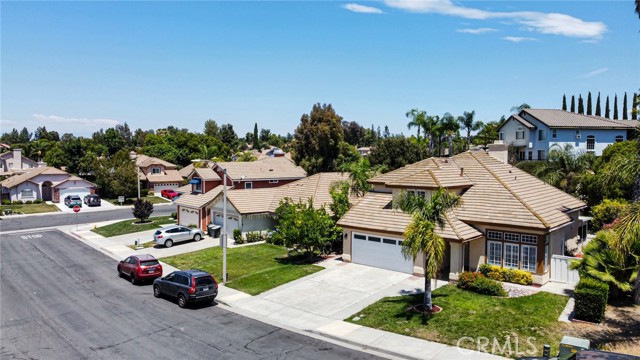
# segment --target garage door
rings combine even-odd
[[[181,207],[180,209],[179,224],[184,226],[195,225],[200,228],[199,220],[198,222],[199,216],[199,211],[193,209]]]
[[[398,239],[382,237],[374,235],[362,234],[358,234],[354,233],[352,239],[352,262],[360,264],[392,270],[407,273],[413,273],[413,263],[412,259],[406,260],[401,252],[401,247],[402,240]]]
[[[77,188],[67,188],[61,189],[59,190],[60,202],[63,203],[66,196],[71,195],[78,195],[84,202],[84,196],[90,194],[90,189],[89,189],[85,187],[79,187]]]
[[[232,216],[228,215],[227,218],[227,224],[228,229],[227,233],[231,235],[234,229],[239,229],[239,218],[236,216]],[[221,213],[215,213],[214,222],[214,224],[221,226],[223,226],[223,217]]]
[[[179,184],[175,183],[176,184],[170,183],[172,184],[154,184],[153,190],[155,195],[159,196],[161,191],[165,189],[177,189],[179,186]]]

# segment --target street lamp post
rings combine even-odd
[[[140,189],[140,169],[137,163],[137,154],[135,151],[131,151],[130,153],[130,157],[133,161],[134,160],[137,171],[137,199],[139,199],[141,198]]]
[[[222,273],[223,284],[226,284],[227,276],[227,238],[228,238],[226,225],[227,221],[227,172],[226,167],[223,171],[223,215],[222,234],[221,239],[223,250],[223,275]]]

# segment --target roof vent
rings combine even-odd
[[[462,166],[460,169],[460,176],[464,176],[464,169]]]
[[[448,163],[448,159],[446,159],[445,158],[444,163]]]

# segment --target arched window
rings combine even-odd
[[[590,134],[587,138],[586,143],[587,151],[591,151],[595,150],[595,136],[591,135]]]
[[[624,141],[624,137],[621,135],[619,135],[615,137],[615,142],[620,142]]]

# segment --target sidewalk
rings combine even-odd
[[[231,311],[275,326],[293,331],[323,338],[328,340],[378,352],[394,358],[439,360],[454,359],[505,359],[494,355],[437,343],[366,327],[341,320],[385,296],[393,296],[399,293],[411,293],[422,287],[423,279],[404,276],[405,280],[364,299],[345,309],[336,309],[332,312],[327,305],[317,311],[291,305],[285,301],[274,300],[274,294],[278,292],[283,293],[315,278],[337,264],[330,263],[321,264],[329,269],[295,281],[259,295],[253,296],[220,284],[217,302],[225,306]],[[207,237],[198,242],[192,242],[176,245],[171,248],[148,248],[136,251],[129,248],[138,237],[144,242],[152,237],[154,230],[108,238],[103,237],[90,231],[93,226],[81,225],[76,232],[75,226],[65,231],[100,251],[117,260],[121,260],[135,253],[148,253],[158,257],[170,256],[203,249],[219,245],[219,240]],[[164,275],[178,269],[162,262]],[[434,285],[441,286],[447,283],[441,281]],[[412,289],[408,291],[402,289]]]

